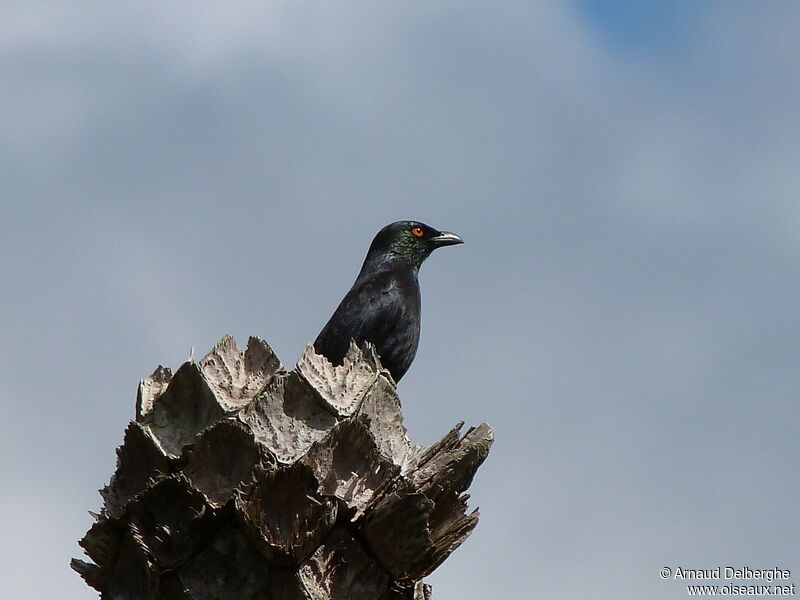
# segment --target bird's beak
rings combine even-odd
[[[440,232],[440,234],[429,239],[434,245],[436,247],[451,246],[449,245],[464,244],[463,239],[459,236],[453,233],[449,232]]]

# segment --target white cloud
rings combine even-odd
[[[789,499],[798,495],[789,475],[798,415],[791,409],[800,349],[794,337],[798,209],[794,194],[800,141],[796,133],[797,57],[792,5],[722,6],[700,13],[680,57],[613,53],[577,10],[558,3],[399,5],[268,3],[68,4],[17,2],[0,8],[0,56],[8,81],[0,115],[0,138],[7,152],[1,175],[13,203],[1,227],[11,251],[0,257],[4,312],[12,315],[1,375],[14,402],[2,433],[13,447],[29,434],[19,426],[31,405],[42,416],[37,435],[57,440],[71,464],[54,464],[44,445],[31,450],[37,473],[5,461],[10,478],[23,484],[9,503],[30,506],[12,529],[23,551],[3,543],[4,586],[31,571],[26,557],[46,539],[59,538],[24,588],[32,599],[59,588],[61,597],[93,597],[66,568],[65,549],[86,525],[87,488],[104,484],[133,402],[136,379],[160,362],[177,366],[191,344],[201,353],[225,332],[262,334],[290,364],[350,284],[373,229],[407,215],[462,233],[468,244],[433,258],[423,269],[424,321],[422,349],[401,390],[413,438],[430,441],[460,418],[491,421],[498,429],[498,442],[476,483],[473,497],[484,513],[478,532],[433,578],[436,596],[502,597],[670,597],[679,592],[656,579],[665,559],[713,563],[738,545],[737,558],[757,567],[796,563],[796,515],[787,502],[757,493],[758,483],[781,487]],[[76,475],[54,480],[64,499],[55,507],[32,500],[61,471]],[[753,526],[719,531],[718,512]],[[777,514],[770,522],[758,516],[766,505]],[[735,465],[746,463],[752,471],[742,480]],[[762,408],[777,421],[751,416]]]

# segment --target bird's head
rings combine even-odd
[[[462,244],[463,240],[457,235],[453,233],[441,231],[418,221],[397,221],[386,226],[376,235],[370,247],[367,257],[367,262],[371,259],[390,259],[399,260],[413,267],[418,269],[424,260],[436,249],[440,247],[458,244]]]

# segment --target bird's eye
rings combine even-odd
[[[422,227],[416,226],[411,229],[412,234],[417,237],[423,237],[424,233],[424,231]]]

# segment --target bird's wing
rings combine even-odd
[[[317,338],[314,344],[316,351],[326,355],[333,363],[341,363],[348,348],[351,337],[357,341],[383,339],[396,324],[403,307],[396,301],[397,282],[389,273],[376,275],[362,281],[357,281],[343,299],[330,319]]]

